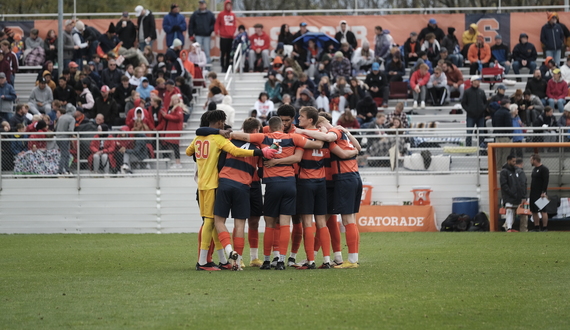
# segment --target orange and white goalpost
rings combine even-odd
[[[570,195],[570,142],[532,142],[528,143],[488,143],[488,169],[489,191],[489,203],[490,227],[491,231],[498,231],[499,211],[501,198],[499,178],[499,174],[502,167],[506,162],[507,155],[511,154],[523,160],[524,169],[527,179],[527,189],[530,189],[532,165],[530,163],[530,157],[534,154],[539,154],[542,160],[542,164],[549,168],[550,172],[549,186],[548,190],[550,194],[561,194]]]

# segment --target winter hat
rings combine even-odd
[[[137,17],[140,17],[142,13],[142,12],[144,9],[144,7],[140,5],[139,5],[135,7],[135,13]]]
[[[371,71],[379,71],[380,69],[380,64],[378,62],[374,62],[372,65],[371,69],[373,70]]]
[[[519,39],[523,38],[527,38],[528,40],[528,35],[525,33],[521,33],[519,37]]]
[[[283,61],[280,56],[276,56],[274,60],[273,61],[274,66],[276,64],[283,64]]]
[[[557,68],[552,71],[554,75],[555,74],[560,74],[561,70],[560,72],[560,69]]]
[[[337,51],[334,56],[336,58],[340,58],[344,57],[343,53],[339,51]]]
[[[447,32],[448,30],[448,34],[452,34],[457,30],[453,27],[448,27]]]
[[[68,65],[69,68],[77,68],[79,67],[77,63],[73,61],[71,61]]]
[[[446,47],[441,47],[440,49],[440,53],[447,53],[448,51]]]
[[[79,32],[83,32],[85,30],[85,26],[83,22],[79,20],[75,23],[75,27]]]
[[[108,28],[108,29],[107,33],[111,33],[112,34],[116,33],[115,26],[112,22],[111,22]]]
[[[432,18],[427,22],[430,24],[437,24],[437,23],[436,19]]]
[[[166,85],[175,85],[175,84],[174,80],[170,79],[169,78],[166,82]]]
[[[502,90],[506,90],[506,86],[502,84],[501,84],[497,86],[497,90],[502,89]]]
[[[182,41],[180,39],[176,38],[176,40],[175,38],[172,44],[173,47],[177,47],[182,46]]]
[[[331,59],[330,55],[328,54],[324,54],[326,55],[323,55],[321,62],[330,61]]]
[[[555,12],[547,12],[547,20],[549,21],[553,18],[555,17],[558,18],[558,14]]]

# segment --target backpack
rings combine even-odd
[[[487,216],[484,212],[480,212],[472,219],[471,220],[470,225],[468,231],[472,232],[483,231],[489,231],[490,229],[490,224]]]
[[[470,219],[471,220],[469,216],[465,214],[461,214],[458,218],[455,227],[455,231],[467,231],[469,227],[470,223]]]
[[[444,221],[441,226],[440,231],[456,232],[465,231],[468,229],[470,220],[469,216],[465,214],[457,214],[451,213]]]

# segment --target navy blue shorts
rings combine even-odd
[[[334,210],[335,214],[353,214],[359,212],[362,192],[362,182],[359,173],[350,173],[352,174],[343,176],[335,181],[334,194]]]
[[[262,190],[261,183],[257,182],[257,183],[253,182],[251,186],[250,191],[250,217],[261,217],[263,214],[263,203]]]
[[[324,180],[319,181],[307,180],[297,180],[297,214],[302,214],[323,215],[327,214],[326,183]]]
[[[265,196],[263,210],[264,216],[274,217],[276,218],[280,215],[296,215],[296,187],[295,178],[291,178],[290,180],[285,180],[277,182],[266,183]]]
[[[217,189],[214,210],[214,215],[226,218],[228,218],[231,210],[232,217],[235,219],[247,219],[250,215],[250,187],[248,186],[231,180],[220,178],[219,181],[219,185]]]
[[[334,186],[327,186],[326,191],[327,210],[327,214],[331,215],[336,214],[334,206]]]

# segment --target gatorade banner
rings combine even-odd
[[[438,232],[434,208],[431,205],[421,206],[387,206],[361,205],[360,211],[356,216],[356,223],[360,232]]]

